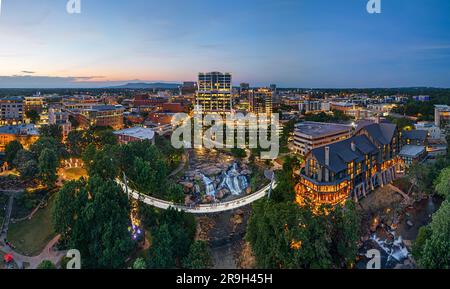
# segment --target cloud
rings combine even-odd
[[[21,71],[22,73],[27,74],[35,74],[35,72],[33,71],[28,71],[25,70]]]
[[[103,76],[81,76],[71,77],[73,76],[66,77],[44,76],[22,75],[11,75],[9,76],[0,76],[0,88],[90,88],[101,87],[107,85],[110,83],[114,84],[117,82],[102,81],[98,80],[104,78]],[[26,73],[30,74],[35,73],[30,71],[22,71],[22,73]]]

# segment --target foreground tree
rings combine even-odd
[[[419,263],[422,268],[431,269],[450,269],[450,201],[446,200],[441,207],[433,216],[433,220],[429,227],[430,233],[424,244],[422,252],[419,255]]]
[[[445,198],[450,199],[450,167],[441,171],[441,172],[437,180],[436,179],[435,189],[438,194]]]
[[[58,160],[56,155],[55,152],[49,149],[44,149],[41,154],[39,158],[38,165],[40,179],[47,187],[52,188],[55,184],[58,178],[56,172],[56,171],[58,167]]]
[[[49,137],[43,136],[45,137],[42,137],[30,147],[30,152],[33,153],[35,159],[37,160],[45,149],[48,149],[56,153],[58,160],[63,158],[66,153],[64,146],[62,145],[60,141],[53,137]]]
[[[130,224],[130,208],[127,197],[114,181],[104,179],[94,175],[86,182],[71,182],[65,185],[58,195],[53,215],[54,227],[56,232],[63,235],[68,247],[80,250],[82,256],[83,268],[111,268],[115,269],[123,267],[126,259],[134,246],[128,228]]]
[[[431,232],[432,233],[429,227],[425,226],[420,228],[417,236],[415,241],[413,243],[412,250],[412,254],[415,260],[419,260],[422,258],[422,254],[427,238],[428,240],[431,236]]]
[[[65,183],[63,187],[59,191],[55,200],[52,214],[54,230],[60,234],[63,243],[69,242],[72,233],[78,219],[78,217],[83,207],[87,202],[88,194],[86,188],[86,183],[83,179],[79,181],[72,181]]]
[[[207,243],[203,241],[195,241],[191,246],[188,256],[183,259],[183,267],[187,269],[209,269],[213,266],[209,248]]]
[[[25,180],[33,179],[37,177],[38,171],[38,164],[35,159],[34,160],[33,154],[28,151],[24,150],[20,150],[17,154],[17,155],[13,163],[15,167],[16,167],[20,174],[22,179],[27,179]]]
[[[7,144],[5,150],[5,157],[6,163],[7,161],[9,165],[12,166],[14,165],[14,161],[16,158],[19,151],[23,150],[23,147],[19,141],[15,140]]]
[[[361,217],[358,212],[354,203],[350,201],[343,206],[339,205],[335,207],[327,218],[331,223],[330,227],[332,228],[330,236],[332,241],[331,246],[331,252],[335,266],[339,268],[347,268],[352,266],[357,255],[357,243],[360,237],[359,230],[361,221]]]
[[[82,154],[85,150],[88,144],[87,145],[84,139],[84,134],[82,131],[74,130],[70,132],[69,131],[66,142],[66,147],[70,155],[74,157],[81,157]]]
[[[264,200],[254,203],[253,208],[253,212],[249,222],[246,239],[251,243],[256,259],[258,268],[271,269],[325,268],[330,268],[332,263],[329,251],[330,238],[328,233],[329,229],[326,223],[320,218],[313,215],[311,210],[300,207],[291,202],[279,203]]]
[[[62,130],[60,126],[55,124],[56,125],[45,125],[40,128],[39,131],[41,137],[53,138],[59,142],[63,141],[62,140]]]
[[[149,262],[150,267],[156,269],[171,269],[175,267],[175,260],[172,247],[173,243],[172,237],[170,234],[169,229],[167,224],[163,224],[157,229],[155,231],[153,235],[152,246],[150,253],[150,257]]]
[[[139,258],[135,260],[133,264],[133,269],[138,270],[143,270],[147,269],[147,266],[144,258]]]
[[[42,261],[38,266],[37,269],[46,270],[56,269],[56,267],[52,262],[48,260],[46,260]]]

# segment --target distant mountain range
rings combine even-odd
[[[113,89],[177,89],[182,84],[172,83],[129,83],[120,86],[116,86],[108,87],[106,88]]]

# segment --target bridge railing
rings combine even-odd
[[[142,198],[143,202],[149,205],[162,209],[166,210],[172,208],[190,213],[197,214],[213,213],[222,212],[239,208],[250,204],[266,196],[269,192],[271,190],[275,189],[277,185],[275,181],[272,182],[260,190],[254,193],[236,200],[219,203],[197,205],[192,207],[176,204],[175,203],[159,199],[140,193],[128,187],[128,192],[134,199],[138,199]],[[127,189],[125,185],[121,180],[117,179],[116,182],[121,186],[124,191]]]

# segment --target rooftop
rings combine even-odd
[[[450,106],[448,105],[435,105],[435,108],[440,111],[450,111]]]
[[[9,101],[7,102],[15,101],[19,102],[23,101],[23,97],[21,96],[17,96],[13,97],[8,97],[0,98],[0,102],[3,101]]]
[[[418,140],[424,141],[426,140],[428,136],[428,132],[425,130],[410,130],[412,131],[407,131],[403,132],[403,136],[402,134],[403,139]]]
[[[35,125],[31,124],[22,124],[20,125],[1,126],[0,129],[0,133],[3,134],[14,134],[19,135],[17,134],[30,135],[39,135],[39,132]]]
[[[426,148],[423,146],[407,145],[403,147],[400,153],[400,156],[413,158],[418,156],[426,151]]]
[[[331,123],[308,122],[307,122],[302,122],[304,123],[298,123],[295,127],[295,131],[300,133],[314,137],[320,137],[320,136],[332,134],[342,132],[349,131],[351,130],[351,126],[344,125]]]
[[[143,140],[151,140],[155,137],[155,133],[153,129],[140,127],[135,127],[131,128],[118,131],[115,131],[114,134],[119,135],[124,135],[136,138]]]
[[[365,155],[367,154],[376,152],[378,150],[376,146],[364,135],[360,136],[355,136],[351,138],[337,143],[331,144],[327,146],[330,150],[330,162],[328,168],[332,171],[336,173],[347,169],[347,163],[354,161],[361,162],[365,159]],[[325,161],[325,147],[321,147],[312,150],[312,153],[320,164],[323,166],[326,166]],[[356,144],[355,145],[355,150],[352,150],[352,143]]]
[[[390,143],[396,131],[397,127],[395,124],[390,123],[386,122],[381,122],[383,123],[363,123],[357,127],[356,131],[359,132],[364,129],[365,130],[366,130],[371,137],[376,140],[383,145],[386,145]]]
[[[105,105],[95,105],[89,110],[96,111],[111,111],[115,110],[124,109],[124,107],[123,106]]]

